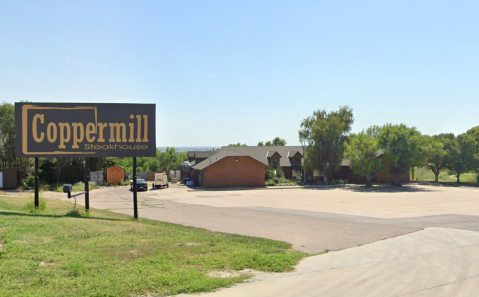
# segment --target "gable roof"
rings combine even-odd
[[[267,156],[265,157],[270,158],[272,157],[276,154],[278,154],[280,158],[282,158],[281,154],[278,153],[278,151],[268,151],[267,154]]]
[[[287,157],[290,158],[294,158],[296,154],[299,154],[301,158],[302,156],[303,158],[303,154],[301,152],[297,151],[288,151],[288,153]]]
[[[289,151],[297,151],[301,153],[303,152],[303,148],[300,146],[279,146],[275,147],[261,146],[229,146],[225,147],[222,147],[217,153],[205,160],[199,163],[195,164],[192,168],[198,170],[202,170],[207,167],[227,157],[246,156],[250,157],[266,166],[270,166],[269,165],[268,155],[270,158],[274,153],[278,153],[281,156],[287,156]],[[280,166],[284,167],[299,166],[295,163],[292,163],[290,158],[286,158],[282,157],[280,160]],[[274,152],[271,155],[270,152]]]
[[[269,158],[277,153],[281,156],[287,156],[279,158],[281,167],[292,167],[301,166],[301,162],[294,162],[294,156],[299,153],[302,158],[304,155],[304,151],[302,146],[277,146],[273,147],[269,146],[227,146],[220,149],[221,150],[211,151],[191,151],[191,153],[197,153],[196,158],[200,159],[207,154],[212,154],[206,158],[206,159],[195,164],[194,162],[190,162],[192,169],[201,170],[227,157],[235,157],[246,156],[250,157],[266,166],[269,166]],[[350,166],[351,162],[347,159],[343,159],[341,162],[341,166]],[[377,154],[378,157],[385,153],[384,151],[380,149]]]
[[[204,159],[208,158],[212,156],[218,152],[218,150],[212,151],[214,150],[209,150],[211,151],[188,151],[188,157],[191,158],[200,159]]]
[[[268,163],[249,154],[244,152],[233,150],[225,150],[223,151],[219,150],[216,154],[210,157],[205,160],[198,163],[191,167],[194,169],[198,170],[202,170],[219,161],[227,157],[250,157],[266,166],[269,166]]]

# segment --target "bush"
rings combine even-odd
[[[128,181],[120,181],[119,185],[122,186],[129,186],[130,184],[130,182]]]
[[[30,175],[30,176],[27,177],[24,183],[24,187],[27,188],[33,188],[35,185],[35,177]]]
[[[319,182],[320,185],[342,185],[347,184],[350,182],[346,179],[338,179],[340,180],[335,180],[324,182]]]
[[[267,169],[266,168],[265,173],[266,180],[270,180],[274,178],[275,176],[275,171],[272,169]]]
[[[295,181],[292,181],[285,178],[281,178],[275,177],[274,178],[267,180],[265,183],[266,186],[288,186],[297,185]]]
[[[276,185],[273,180],[269,179],[265,182],[266,187],[267,186],[276,186]]]
[[[277,166],[276,171],[276,177],[280,179],[284,179],[285,178],[284,173],[281,166]]]
[[[65,215],[65,216],[70,217],[75,217],[79,218],[84,217],[89,217],[90,215],[91,214],[87,211],[86,211],[84,207],[80,206],[75,206],[77,207],[72,210],[68,211]]]
[[[40,211],[45,211],[46,209],[46,201],[40,198],[38,210],[34,205],[34,201],[31,201],[26,204],[25,203],[24,210],[25,210],[31,213],[36,213]],[[34,198],[32,197],[31,199],[33,200]]]

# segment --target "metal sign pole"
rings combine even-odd
[[[89,159],[87,156],[85,159],[85,181],[84,179],[85,187],[85,210],[88,211],[89,211],[89,188],[90,172]]]
[[[35,171],[34,176],[35,174],[34,181],[35,185],[33,186],[35,187],[34,200],[35,208],[39,209],[39,158],[37,157],[35,157]]]
[[[137,167],[136,157],[133,157],[133,195],[134,213],[134,218],[137,219],[138,219],[138,214],[137,195],[137,175],[136,177],[137,172],[136,172],[137,170],[136,165]]]

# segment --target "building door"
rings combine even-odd
[[[0,172],[0,188],[3,188],[3,172]]]

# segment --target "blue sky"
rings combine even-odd
[[[405,123],[427,134],[446,132],[462,133],[479,123],[479,1],[413,0],[369,1],[62,1],[2,1],[0,6],[0,101],[14,102],[22,100],[41,102],[98,102],[157,103],[157,146],[218,146],[239,142],[251,145],[280,136],[293,145],[299,143],[297,134],[301,121],[317,109],[336,109],[343,104],[353,108],[355,119],[353,133],[375,124]]]

